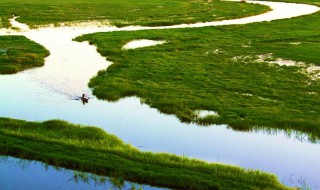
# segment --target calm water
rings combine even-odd
[[[39,30],[20,33],[45,46],[52,53],[46,60],[46,66],[12,75],[0,75],[0,116],[35,121],[42,121],[52,119],[62,119],[74,123],[97,126],[119,137],[127,143],[131,144],[145,151],[162,152],[167,152],[213,162],[219,162],[231,164],[247,168],[257,169],[276,174],[283,183],[292,186],[300,186],[305,182],[316,189],[320,187],[320,145],[307,142],[305,135],[295,134],[289,136],[281,131],[266,132],[262,130],[254,132],[238,132],[228,129],[226,125],[205,127],[192,124],[183,124],[174,116],[161,114],[156,110],[140,103],[139,99],[133,97],[124,99],[114,103],[98,100],[92,97],[87,105],[83,105],[81,101],[75,99],[83,93],[90,93],[87,84],[89,80],[99,70],[106,67],[110,64],[96,52],[95,48],[85,43],[72,42],[72,38],[85,33],[115,30],[114,28],[83,29],[65,28],[45,28]],[[47,171],[37,163],[31,163],[27,170],[20,167],[13,167],[10,163],[18,161],[10,157],[7,162],[0,162],[0,189],[15,187],[19,189],[32,189],[44,184],[53,189],[68,189],[69,180],[73,175],[67,172],[62,174],[52,169]],[[71,183],[70,189],[74,185],[86,185],[86,183]],[[38,184],[36,176],[38,172],[42,174]],[[56,177],[62,180],[58,183],[52,181]],[[17,180],[25,186],[18,186]],[[62,186],[48,186],[52,183]],[[85,187],[80,186],[76,189],[95,187]],[[29,185],[31,188],[22,188]]]
[[[127,98],[115,103],[91,99],[88,104],[83,105],[81,101],[71,99],[63,93],[59,93],[55,90],[34,79],[28,71],[20,74],[0,76],[0,100],[1,104],[0,111],[1,116],[37,121],[60,118],[71,122],[101,127],[108,132],[116,135],[128,143],[145,150],[157,152],[168,152],[209,161],[215,161],[232,164],[247,168],[258,169],[276,174],[284,184],[295,186],[301,184],[301,179],[305,179],[307,183],[315,187],[320,187],[320,145],[298,140],[295,136],[289,137],[283,132],[273,132],[272,134],[262,131],[247,133],[233,131],[224,126],[214,126],[204,127],[191,124],[183,124],[174,116],[161,114],[156,110],[140,103],[137,98]]]
[[[94,175],[87,173],[79,172],[75,172],[71,170],[49,166],[40,162],[26,160],[9,157],[0,156],[0,190],[20,190],[24,189],[29,190],[54,190],[58,189],[71,190],[95,190],[118,189],[124,189],[128,190],[132,187],[136,187],[137,190],[140,186],[144,190],[152,190],[161,189],[145,185],[141,185],[134,183],[125,181],[119,184],[119,180],[117,180],[101,176]]]

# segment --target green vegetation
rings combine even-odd
[[[0,5],[0,19],[3,27],[9,27],[8,19],[15,15],[22,16],[17,21],[27,23],[31,26],[47,24],[75,21],[100,20],[107,20],[113,25],[123,26],[126,25],[146,25],[150,26],[167,25],[171,25],[181,23],[191,23],[203,21],[209,21],[235,18],[258,14],[270,10],[265,6],[241,3],[229,2],[225,2],[214,0],[154,0],[150,1],[140,0],[78,0],[60,0],[54,1],[30,0],[23,2],[15,0],[1,0]]]
[[[286,129],[293,129],[311,134],[316,137],[320,138],[320,79],[314,79],[315,75],[306,71],[311,64],[320,66],[320,12],[311,15],[292,19],[242,25],[184,29],[139,31],[102,33],[90,34],[75,39],[79,41],[88,41],[98,47],[98,51],[109,60],[115,62],[107,70],[99,72],[98,76],[92,79],[89,85],[98,98],[114,101],[127,96],[140,96],[141,101],[165,113],[174,114],[183,121],[207,124],[228,124],[232,127],[239,130],[248,130],[259,126]],[[121,50],[123,45],[134,39],[166,40],[165,44],[151,47],[128,50]],[[269,62],[279,58],[301,62],[305,62],[306,66],[280,66]],[[215,110],[220,116],[209,116],[202,118],[196,115],[196,110]]]
[[[98,128],[73,125],[67,123],[63,121],[52,120],[41,123],[31,122],[4,118],[0,118],[0,154],[14,156],[22,158],[38,160],[53,165],[114,177],[121,177],[126,180],[158,186],[182,189],[266,189],[274,190],[287,188],[280,184],[275,176],[257,171],[242,169],[238,167],[200,161],[163,153],[158,153],[142,152],[124,143],[113,135],[108,134]]]
[[[228,124],[235,129],[241,130],[268,127],[307,132],[313,139],[320,138],[320,82],[315,73],[308,73],[307,68],[320,63],[320,12],[312,15],[293,19],[244,25],[185,29],[100,33],[77,37],[77,41],[89,41],[97,46],[99,52],[115,63],[106,70],[100,72],[89,84],[94,90],[94,94],[103,99],[114,101],[127,96],[138,96],[145,103],[165,113],[177,115],[182,121],[204,124]],[[162,153],[158,154],[140,151],[124,143],[116,137],[108,134],[98,128],[75,126],[62,121],[49,121],[41,123],[35,123],[4,118],[0,118],[0,154],[9,155],[29,159],[35,159],[53,165],[115,177],[121,177],[131,181],[165,187],[185,189],[287,189],[272,175],[220,164],[211,164],[196,160]],[[13,0],[3,0],[0,4],[0,23],[2,27],[9,27],[8,19],[14,14],[20,16],[19,21],[27,23],[34,27],[40,24],[94,20],[107,20],[112,24],[120,26],[135,24],[155,26],[228,19],[256,14],[269,10],[263,6],[241,3],[213,1],[185,1],[181,0],[151,1],[108,1],[98,0],[93,3],[87,0],[74,1],[70,0],[44,2],[39,0],[32,0],[24,3]],[[31,67],[43,65],[44,59],[49,53],[42,47],[21,36],[1,36],[0,41],[0,74],[14,73]],[[123,45],[134,39],[164,40],[168,42],[158,46],[129,50],[122,50]],[[279,58],[306,63],[299,67],[281,66],[269,63]],[[197,110],[215,110],[219,115],[201,117],[197,115]],[[305,2],[319,5],[319,0]]]
[[[0,36],[0,74],[10,74],[34,67],[42,66],[44,63],[44,58],[49,55],[49,52],[42,46],[22,36]]]

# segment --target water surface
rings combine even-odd
[[[225,126],[210,126],[206,127],[190,124],[181,123],[175,116],[160,114],[157,110],[140,103],[139,99],[133,97],[120,100],[119,102],[112,103],[95,99],[90,99],[88,104],[83,105],[81,101],[71,99],[67,96],[60,94],[26,74],[0,76],[0,83],[1,90],[0,97],[1,106],[0,111],[1,116],[37,121],[42,121],[50,119],[61,119],[76,123],[100,127],[108,132],[116,135],[126,142],[144,150],[156,152],[168,152],[204,160],[232,164],[247,168],[258,169],[276,174],[280,180],[288,185],[299,185],[299,181],[302,177],[310,184],[320,187],[320,145],[311,143],[303,138],[296,138],[294,134],[290,137],[282,131],[270,133],[262,130],[255,132],[240,132],[234,131]]]
[[[47,165],[40,162],[14,158],[12,157],[0,156],[0,190],[19,190],[23,189],[30,190],[54,190],[58,189],[73,190],[95,190],[118,189],[125,189],[127,190],[133,187],[137,189],[141,187],[144,190],[152,190],[161,189],[145,185],[141,185],[123,180],[122,184],[119,179],[115,178],[111,178],[90,174],[91,173],[77,172],[66,169]]]
[[[72,42],[73,37],[83,34],[101,31],[149,29],[152,27],[129,27],[121,29],[113,27],[95,27],[80,27],[45,28],[24,31],[20,33],[10,33],[23,35],[45,46],[52,53],[46,60],[45,66],[12,75],[0,75],[0,116],[36,121],[42,121],[52,119],[62,119],[74,123],[100,127],[110,133],[114,134],[122,139],[127,143],[131,144],[145,151],[162,152],[167,152],[213,162],[227,163],[247,168],[257,169],[276,174],[283,183],[292,186],[300,186],[304,181],[314,187],[320,188],[320,147],[318,143],[313,144],[302,138],[300,133],[289,136],[283,131],[268,132],[261,129],[255,132],[238,132],[228,129],[226,125],[205,127],[192,124],[181,123],[175,116],[161,114],[156,110],[140,103],[139,99],[134,97],[123,99],[115,103],[98,100],[91,95],[87,85],[89,79],[95,75],[98,70],[105,68],[112,63],[107,61],[97,53],[95,47],[82,43]],[[93,98],[84,106],[80,100],[74,100],[84,92]],[[198,25],[180,25],[168,27],[157,27],[157,29],[186,27],[198,27]],[[299,7],[299,4],[292,4],[283,3],[282,7]],[[298,10],[291,9],[287,14],[297,16]],[[10,171],[4,163],[2,171]],[[234,21],[222,21],[233,25]],[[20,180],[27,180],[22,183],[28,183],[27,177]],[[284,18],[283,14],[276,18]],[[34,181],[31,181],[29,185],[33,185]]]

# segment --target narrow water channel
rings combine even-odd
[[[304,183],[320,188],[320,145],[316,143],[309,143],[305,135],[293,133],[291,136],[282,131],[272,132],[261,130],[254,132],[237,132],[230,129],[225,125],[204,127],[193,124],[183,124],[175,116],[162,114],[146,105],[140,103],[139,99],[134,97],[123,99],[115,103],[98,100],[90,94],[87,84],[90,78],[96,74],[98,70],[106,68],[110,63],[98,54],[93,46],[83,43],[72,42],[73,38],[82,34],[103,31],[151,29],[148,27],[129,27],[122,29],[111,27],[82,28],[74,27],[62,27],[60,28],[44,28],[16,33],[10,33],[10,35],[23,35],[45,46],[52,53],[47,59],[44,67],[26,71],[13,75],[0,75],[0,116],[36,121],[42,121],[52,119],[60,119],[75,123],[100,127],[110,133],[114,134],[126,142],[144,151],[167,152],[213,162],[227,163],[247,168],[257,169],[276,174],[280,181],[290,186],[300,186]],[[83,105],[81,101],[75,99],[83,93],[87,93],[91,98],[88,104]],[[297,11],[301,16],[301,12],[292,9],[289,13],[295,12],[289,16],[297,16]],[[308,10],[305,14],[309,14],[320,9],[312,6],[312,11]],[[280,10],[279,3],[272,4],[276,10]],[[280,4],[286,8],[290,7],[288,3]],[[190,25],[179,25],[175,28],[185,27]],[[288,18],[282,14],[277,18]],[[173,28],[172,27],[160,27],[156,29]],[[230,24],[234,24],[234,21],[225,21]],[[196,24],[190,27],[201,27]],[[300,7],[297,3],[292,7]],[[8,34],[6,30],[2,35]],[[202,26],[208,26],[204,22]]]

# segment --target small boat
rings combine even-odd
[[[88,97],[84,94],[82,94],[81,101],[84,103],[82,104],[88,103],[89,97]]]

